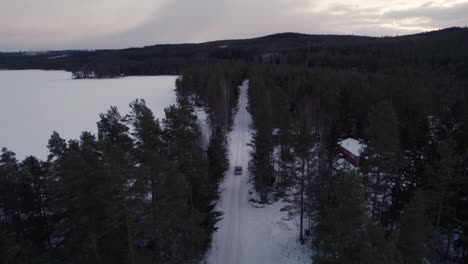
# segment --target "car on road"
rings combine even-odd
[[[242,166],[235,166],[234,170],[234,174],[237,175],[241,175],[242,173]]]

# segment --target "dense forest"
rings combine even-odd
[[[315,263],[372,263],[365,261],[385,258],[380,262],[399,263],[420,263],[426,251],[436,263],[463,262],[466,258],[467,206],[466,202],[468,149],[467,141],[468,101],[465,93],[467,80],[455,79],[447,83],[444,76],[429,73],[425,75],[403,71],[389,73],[356,73],[352,71],[325,69],[298,69],[264,66],[255,68],[251,80],[251,103],[255,127],[253,163],[255,186],[263,202],[268,202],[274,193],[283,193],[290,189],[297,190],[292,199],[297,200],[298,212],[306,222],[304,231],[312,236],[312,245],[316,250]],[[349,137],[361,139],[366,143],[365,159],[356,175],[340,167],[337,162],[340,158],[337,141]],[[407,224],[413,235],[401,232],[402,224]],[[419,206],[413,215],[405,216],[411,206]],[[280,129],[279,139],[274,139],[273,129]],[[410,243],[416,249],[404,252]],[[399,241],[402,239],[420,239],[417,241]],[[356,249],[370,251],[357,253]],[[387,247],[392,247],[386,256]],[[381,241],[370,241],[365,239],[376,239]],[[380,246],[384,248],[365,248]],[[431,225],[433,230],[426,230]]]
[[[305,241],[314,249],[313,263],[421,263],[425,260],[431,263],[463,263],[467,261],[468,206],[467,202],[468,178],[467,172],[468,156],[468,97],[466,92],[468,85],[466,42],[459,42],[450,49],[445,45],[436,46],[440,36],[431,37],[431,33],[425,35],[396,38],[394,46],[372,47],[358,45],[349,48],[348,53],[336,54],[324,65],[314,52],[306,56],[304,65],[290,65],[283,63],[255,64],[250,69],[250,103],[255,131],[253,142],[252,169],[255,187],[262,202],[270,202],[278,194],[289,197],[296,205],[289,209],[301,218],[300,240]],[[341,167],[337,142],[348,137],[359,139],[367,146],[362,164],[357,171]],[[457,37],[467,40],[466,30]],[[395,44],[411,40],[410,45]],[[353,62],[348,68],[343,65]],[[351,56],[355,52],[362,55]]]
[[[3,263],[185,263],[200,259],[200,254],[209,242],[211,230],[216,218],[209,205],[216,192],[211,176],[226,165],[223,160],[211,161],[199,141],[200,134],[192,107],[187,99],[181,98],[177,104],[166,109],[166,118],[157,121],[143,100],[136,100],[131,103],[132,114],[122,117],[114,106],[108,112],[100,115],[97,137],[89,132],[83,132],[79,140],[71,140],[67,142],[54,132],[48,143],[50,154],[45,162],[31,156],[22,161],[17,161],[13,152],[6,149],[2,150],[1,162],[2,252]]]
[[[156,120],[142,99],[131,102],[131,115],[121,116],[115,107],[100,116],[97,136],[84,131],[80,139],[67,142],[54,132],[49,142],[50,156],[45,162],[31,156],[19,162],[12,151],[3,148],[0,165],[1,252],[4,263],[194,263],[200,261],[209,244],[219,213],[213,210],[213,202],[217,197],[217,185],[228,167],[226,139],[236,110],[239,85],[243,79],[250,79],[249,110],[252,115],[253,141],[250,168],[253,184],[260,203],[271,203],[278,199],[291,200],[291,206],[285,209],[300,219],[300,241],[313,249],[312,263],[467,263],[468,254],[468,28],[450,28],[443,30],[399,37],[374,37],[318,35],[286,33],[245,40],[229,40],[195,44],[163,45],[117,50],[0,53],[0,69],[61,69],[98,78],[132,75],[174,74],[182,76],[177,80],[178,104],[167,109],[164,120]],[[337,142],[351,136],[366,145],[361,166],[354,170],[342,167]],[[202,146],[193,107],[202,107],[209,113],[210,139],[208,146]]]
[[[50,154],[45,162],[31,155],[22,161],[17,160],[13,151],[3,148],[0,161],[1,191],[0,207],[2,211],[1,240],[2,263],[198,263],[209,245],[214,226],[221,213],[213,210],[213,202],[217,196],[217,184],[228,167],[226,137],[235,108],[237,92],[232,86],[243,78],[240,73],[234,74],[224,72],[217,67],[221,76],[230,76],[232,81],[222,80],[225,88],[224,95],[227,101],[213,101],[208,95],[198,91],[199,96],[193,97],[197,86],[186,87],[191,75],[187,73],[185,81],[180,77],[177,82],[177,104],[165,109],[165,118],[157,120],[143,99],[130,102],[131,114],[122,117],[116,107],[111,107],[107,113],[100,114],[97,135],[84,131],[78,140],[65,141],[54,131],[48,143]],[[202,107],[208,114],[210,139],[208,143],[203,142],[198,119],[194,111],[194,107]],[[214,77],[202,83],[208,87],[220,84],[221,78]],[[217,117],[216,112],[224,113]]]

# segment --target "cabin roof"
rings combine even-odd
[[[281,134],[281,130],[278,128],[274,128],[272,132],[272,135],[275,136],[279,136]]]
[[[346,139],[341,141],[337,144],[351,153],[357,156],[361,156],[359,155],[363,152],[366,145],[361,143],[357,140],[352,138],[348,138]]]

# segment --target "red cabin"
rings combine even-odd
[[[348,138],[338,143],[340,152],[341,152],[346,160],[350,163],[357,167],[359,166],[361,154],[363,153],[365,146],[365,145],[361,143],[357,140],[350,138]]]

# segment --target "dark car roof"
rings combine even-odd
[[[240,166],[235,166],[235,169],[242,169],[242,167]]]

